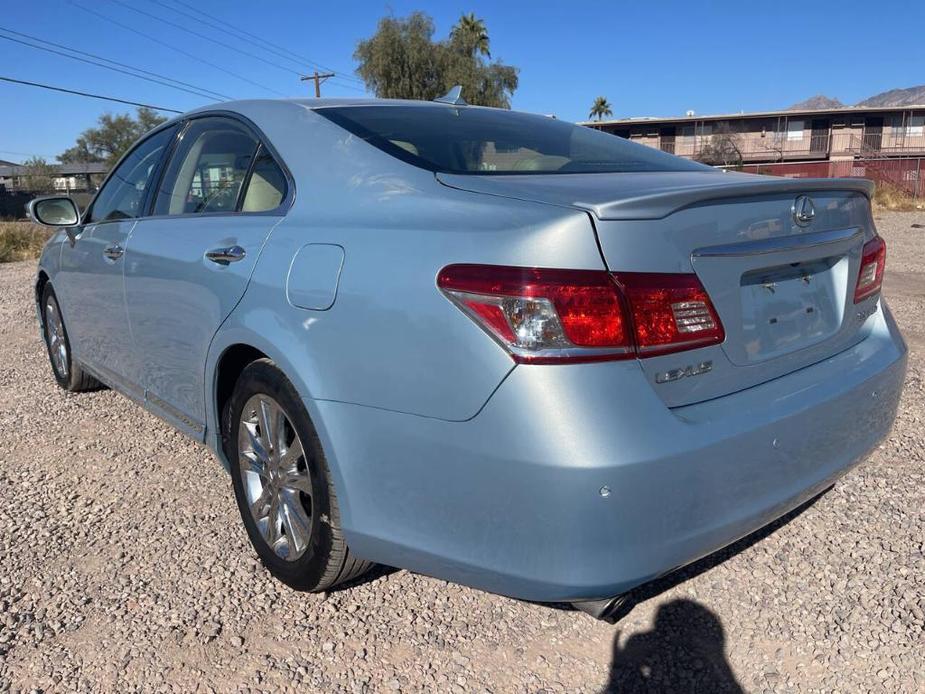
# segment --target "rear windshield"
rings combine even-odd
[[[405,106],[384,105],[321,108],[317,112],[380,149],[411,164],[437,172],[486,175],[636,172],[702,170],[705,166],[634,143],[620,137],[544,116],[481,107]]]

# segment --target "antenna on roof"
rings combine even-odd
[[[462,88],[460,85],[456,85],[449,90],[444,96],[436,98],[433,101],[441,103],[445,103],[455,105],[468,105],[466,101],[461,97]]]

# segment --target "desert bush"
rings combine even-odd
[[[874,207],[881,210],[904,211],[908,211],[920,209],[925,209],[925,200],[913,198],[903,190],[887,182],[877,182],[877,186],[873,200]]]
[[[0,221],[0,262],[10,262],[37,258],[52,232],[46,228],[26,222],[6,222]]]

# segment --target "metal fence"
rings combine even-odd
[[[0,219],[27,219],[26,206],[32,199],[41,195],[51,193],[19,190],[9,191],[0,186]],[[89,191],[80,193],[72,193],[68,195],[77,205],[82,210],[86,208],[93,196]]]
[[[814,161],[758,164],[744,164],[738,167],[730,167],[744,172],[798,178],[858,177],[871,179],[879,185],[888,185],[916,199],[921,197],[925,198],[925,183],[922,178],[925,174],[925,157],[915,158],[873,158],[827,161]]]
[[[0,220],[7,219],[21,219],[26,217],[26,205],[35,196],[27,192],[10,192],[0,189]]]

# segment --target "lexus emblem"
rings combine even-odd
[[[812,222],[815,216],[815,208],[812,199],[806,195],[800,195],[795,200],[792,208],[792,212],[795,223],[801,227],[806,227]]]

